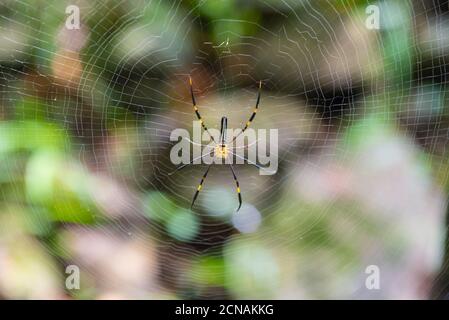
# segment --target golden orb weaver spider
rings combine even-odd
[[[176,170],[168,174],[170,175],[192,164],[196,160],[200,159],[213,152],[214,156],[224,160],[231,155],[234,155],[260,169],[265,169],[246,158],[235,153],[231,150],[226,141],[227,123],[227,117],[223,116],[221,119],[220,134],[218,144],[213,136],[208,130],[199,112],[193,90],[192,78],[189,76],[190,91],[194,112],[200,122],[202,127],[209,135],[213,143],[215,144],[212,151],[190,161],[189,163],[179,166]],[[255,107],[249,119],[242,130],[232,139],[231,144],[236,140],[239,135],[246,131],[255,117],[259,106],[261,94],[262,81],[259,81],[259,88]],[[239,211],[242,205],[242,199],[240,185],[235,171],[231,163],[224,163],[230,167],[236,185],[236,189],[238,196],[239,205],[236,211],[237,213]],[[191,205],[191,209],[192,209],[212,165],[213,164],[209,164],[198,186],[193,198]]]

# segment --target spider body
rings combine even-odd
[[[222,117],[221,121],[220,134],[220,138],[219,142],[214,148],[214,156],[220,159],[224,159],[228,157],[229,153],[228,144],[227,146],[226,139],[227,121],[227,117]]]
[[[209,135],[215,144],[213,148],[214,157],[221,159],[225,159],[233,155],[239,156],[233,153],[227,142],[227,117],[223,116],[221,119],[219,142],[215,141],[214,137],[210,134],[199,112],[193,90],[192,79],[189,78],[191,96],[194,112],[200,122],[202,127]],[[236,138],[246,130],[254,119],[258,110],[260,99],[262,81],[259,81],[259,89],[255,107],[252,114],[240,133],[233,138],[231,144],[236,140]],[[236,185],[236,189],[238,196],[239,205],[236,211],[240,210],[242,203],[242,199],[240,185],[233,167],[230,163],[226,163],[230,168]],[[192,208],[201,190],[210,169],[211,165],[209,165],[206,170],[199,184],[192,200],[191,207]],[[197,159],[193,159],[192,161],[177,168],[172,174],[184,168],[193,163]],[[243,157],[239,157],[260,169],[264,169],[258,165]],[[208,154],[206,153],[198,158],[202,158]]]
[[[228,148],[227,144],[219,144],[214,147],[214,156],[217,158],[222,159],[226,159],[229,155],[229,148]]]

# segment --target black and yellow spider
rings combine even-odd
[[[213,153],[215,157],[224,160],[230,156],[234,155],[239,158],[246,161],[250,164],[255,166],[260,169],[264,169],[257,164],[244,157],[237,154],[232,151],[226,138],[227,126],[227,117],[223,116],[221,119],[220,134],[218,144],[215,140],[213,136],[208,130],[198,110],[192,84],[192,78],[189,77],[190,90],[194,111],[201,124],[202,128],[209,134],[213,143],[213,147],[210,152],[196,158],[186,164],[180,166],[173,172],[168,175],[170,175],[190,165],[195,161]],[[262,83],[260,80],[256,104],[252,114],[242,130],[232,139],[231,144],[236,140],[238,136],[247,130],[257,113],[260,101]],[[242,199],[240,185],[236,174],[233,165],[224,161],[226,165],[229,165],[236,185],[236,189],[238,196],[239,205],[236,211],[240,210],[242,203]],[[208,174],[212,164],[209,164],[197,188],[190,207],[193,208],[195,202],[202,188],[204,182]]]

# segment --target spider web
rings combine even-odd
[[[366,8],[374,3],[363,1],[69,1],[6,1],[0,6],[2,45],[0,50],[2,118],[14,124],[2,127],[3,133],[29,139],[37,134],[36,144],[66,138],[56,160],[36,147],[23,147],[34,156],[24,158],[25,197],[15,164],[5,166],[6,178],[17,191],[5,194],[4,205],[23,204],[29,223],[46,225],[48,219],[39,215],[43,209],[55,212],[44,236],[32,236],[51,257],[43,265],[55,265],[59,275],[69,263],[79,266],[83,278],[80,292],[66,291],[63,282],[56,282],[52,291],[58,298],[64,291],[74,297],[223,298],[427,298],[432,294],[445,295],[444,274],[422,289],[424,277],[436,277],[442,264],[446,206],[447,166],[445,145],[447,140],[447,113],[445,87],[447,9],[428,0],[375,2],[380,11],[380,30],[368,29]],[[193,113],[188,84],[191,75],[198,107],[208,127],[219,129],[221,116],[227,116],[229,128],[243,128],[254,107],[259,81],[263,82],[261,103],[252,128],[278,130],[279,167],[276,175],[263,176],[251,165],[235,165],[244,201],[241,211],[234,213],[238,203],[231,171],[227,166],[212,166],[193,211],[189,207],[206,165],[194,165],[168,177],[175,167],[170,160],[170,133],[177,128],[192,130]],[[47,180],[58,181],[75,196],[51,195],[58,205],[41,202],[40,183]],[[65,29],[67,5],[79,6],[82,21],[80,30]],[[382,287],[371,291],[365,285],[367,265],[379,266]],[[30,123],[54,123],[47,133],[24,129]]]

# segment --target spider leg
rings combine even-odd
[[[258,110],[259,105],[260,101],[261,93],[262,81],[259,81],[259,88],[256,103],[255,107],[252,114],[249,119],[246,123],[244,127],[241,132],[236,135],[233,139],[232,142],[234,142],[237,138],[239,136],[249,127],[251,123],[254,119]]]
[[[239,158],[243,160],[248,162],[250,164],[262,170],[271,173],[269,174],[274,174],[275,172],[267,170],[267,169],[259,165],[245,157],[243,157],[237,154],[230,151],[229,152],[233,155],[234,155]]]
[[[231,163],[230,166],[236,185],[239,203],[239,205],[236,211],[237,213],[240,209],[242,204],[242,197],[241,195],[239,182],[236,175],[235,171]]]
[[[205,180],[210,169],[211,165],[209,165],[201,180],[199,185],[198,186],[192,201],[191,205],[191,209],[192,209],[197,198],[202,188],[202,186]]]
[[[210,133],[204,123],[203,119],[198,110],[198,108],[196,104],[196,100],[194,95],[192,82],[192,78],[189,76],[190,91],[193,105],[194,111],[204,130],[208,133],[214,143],[215,141],[215,140],[213,136]]]
[[[182,165],[177,168],[172,172],[168,173],[169,177],[170,176],[186,167],[190,165],[195,161],[199,159],[201,159],[207,155],[210,155],[212,153],[212,149],[209,153],[206,153],[202,155],[191,160],[189,163],[185,164]]]

